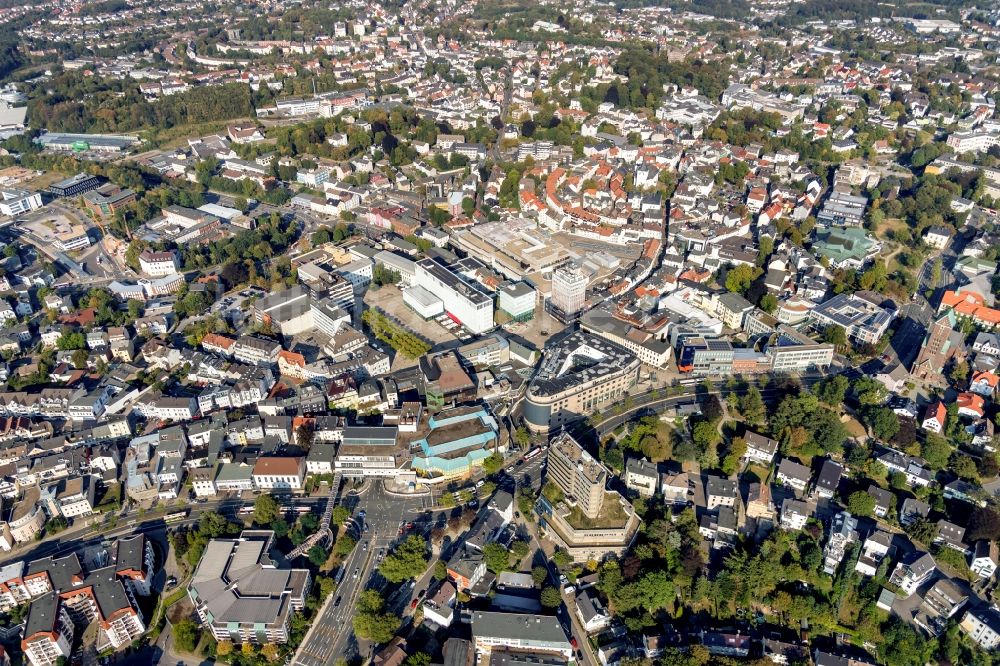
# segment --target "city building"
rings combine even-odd
[[[302,490],[305,474],[305,457],[259,457],[253,468],[252,476],[255,487],[261,490],[280,491]]]
[[[589,280],[579,265],[574,263],[568,263],[554,270],[552,274],[550,304],[556,315],[564,320],[568,321],[583,311],[586,303],[586,291]]]
[[[971,609],[966,612],[959,625],[962,631],[980,647],[985,650],[993,651],[1000,648],[1000,613],[989,607],[983,606]]]
[[[474,334],[484,333],[494,327],[493,297],[470,281],[466,281],[456,272],[433,259],[423,259],[416,263],[416,285],[424,289],[442,301],[443,307],[448,316]]]
[[[601,560],[610,555],[621,556],[633,541],[639,527],[639,519],[629,502],[617,492],[605,489],[607,470],[595,460],[567,433],[563,432],[550,443],[545,481],[558,488],[562,497],[559,501],[551,501],[544,492],[535,505],[543,535],[569,554],[576,562],[584,562],[592,559]]]
[[[608,475],[607,469],[590,455],[569,435],[563,434],[550,444],[546,479],[554,483],[564,494],[567,502],[578,507],[585,516],[592,519],[597,517],[601,511]]]
[[[151,277],[161,277],[179,272],[180,264],[175,251],[169,251],[157,252],[145,250],[139,254],[139,262],[142,273]]]
[[[55,666],[68,660],[75,635],[75,628],[66,608],[61,602],[55,592],[50,592],[32,602],[26,619],[20,648],[33,666]]]
[[[281,555],[272,555],[274,532],[266,530],[244,530],[238,538],[213,539],[208,543],[188,586],[188,595],[203,623],[218,641],[228,640],[238,644],[246,642],[257,644],[273,643],[282,644],[288,641],[291,614],[303,609],[311,588],[309,571],[305,569],[290,569]]]
[[[521,281],[510,281],[501,285],[498,290],[498,311],[513,321],[525,321],[533,319],[537,295],[535,290],[528,283]]]
[[[540,367],[528,388],[524,404],[524,417],[529,430],[542,433],[550,432],[621,401],[638,379],[640,363],[635,356],[620,346],[579,329],[560,339],[549,341],[545,347]]]
[[[825,301],[812,310],[810,317],[819,327],[838,326],[843,328],[849,339],[856,343],[873,345],[878,342],[885,333],[894,317],[895,312],[857,294],[841,293]]]

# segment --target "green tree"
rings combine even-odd
[[[530,445],[531,441],[531,437],[527,428],[522,425],[517,428],[514,433],[514,440],[519,448],[524,449]]]
[[[332,510],[331,519],[331,523],[334,525],[343,525],[350,517],[350,512],[346,507],[339,505]]]
[[[837,407],[843,403],[847,391],[849,387],[849,380],[844,375],[837,375],[825,378],[816,387],[815,393],[820,400],[833,407]]]
[[[353,537],[347,534],[343,534],[338,537],[333,550],[334,554],[335,555],[342,558],[349,554],[356,546],[357,542]]]
[[[72,354],[71,359],[74,365],[78,369],[85,369],[87,366],[87,362],[89,355],[87,351],[83,349],[77,349]]]
[[[921,456],[928,464],[931,469],[936,470],[943,469],[947,465],[952,449],[947,440],[935,433],[928,432],[921,447]]]
[[[841,326],[837,325],[830,325],[825,328],[823,332],[823,338],[825,342],[832,344],[839,349],[845,348],[847,344],[847,337],[845,329]]]
[[[880,407],[869,407],[863,410],[862,415],[865,422],[869,427],[876,438],[884,442],[890,441],[900,429],[899,416],[888,407],[878,406]]]
[[[530,549],[527,542],[519,539],[513,542],[510,547],[511,552],[517,561],[522,560],[528,553]]]
[[[391,640],[401,624],[399,617],[394,614],[384,612],[384,600],[376,590],[368,589],[362,592],[358,599],[352,622],[356,636],[362,639],[378,644],[386,643]]]
[[[743,457],[747,450],[747,444],[744,438],[737,436],[733,441],[726,455],[721,462],[721,469],[723,473],[729,476],[737,472]]]
[[[83,332],[74,332],[67,329],[62,334],[56,341],[57,347],[60,351],[68,351],[85,349],[86,345],[86,338]]]
[[[753,426],[759,426],[764,424],[767,415],[766,410],[761,393],[756,386],[750,386],[747,390],[747,392],[738,402],[740,412],[747,423]]]
[[[692,432],[692,437],[696,445],[703,449],[718,443],[720,436],[717,427],[709,421],[698,421],[694,426]]]
[[[270,525],[279,515],[280,511],[280,507],[275,498],[268,494],[262,494],[257,497],[254,503],[253,522],[257,525]]]
[[[496,451],[483,460],[483,470],[487,475],[491,475],[500,470],[504,462],[504,457]]]
[[[316,544],[309,549],[307,553],[308,560],[315,566],[319,567],[325,563],[327,559],[327,553],[323,547],[318,544]]]
[[[562,602],[561,594],[555,587],[549,586],[541,590],[540,599],[542,605],[547,608],[557,608]]]
[[[849,496],[847,506],[849,512],[853,515],[859,517],[872,517],[875,507],[875,500],[873,496],[864,491],[856,491]]]
[[[922,666],[931,660],[934,647],[933,643],[924,638],[920,632],[914,630],[912,626],[897,618],[892,618],[889,622],[887,628],[883,630],[883,654],[892,655],[892,664],[899,666]]]
[[[543,566],[539,565],[532,568],[531,575],[536,586],[541,586],[548,577],[548,570]]]
[[[749,290],[751,283],[762,273],[761,269],[743,264],[729,270],[726,275],[725,284],[728,291],[736,293],[744,294]]]
[[[425,539],[415,534],[409,536],[405,541],[397,546],[394,551],[385,556],[379,567],[379,571],[386,580],[393,583],[398,583],[418,577],[425,571],[428,562],[427,555],[427,543]]]
[[[571,555],[564,550],[560,549],[555,551],[552,556],[552,560],[560,570],[561,570],[570,565],[573,560]]]
[[[198,642],[200,636],[200,632],[197,625],[190,619],[185,618],[173,625],[174,645],[184,652],[192,653]]]
[[[778,302],[777,297],[770,293],[766,293],[761,297],[759,305],[761,309],[766,313],[773,314],[776,310],[778,306]]]
[[[438,559],[435,562],[433,570],[433,576],[436,580],[441,581],[445,581],[448,577],[447,566],[443,560]]]
[[[510,566],[510,552],[504,547],[497,543],[487,543],[483,549],[483,558],[486,565],[489,570],[496,574],[509,570]]]
[[[430,666],[431,660],[431,656],[425,652],[417,652],[407,657],[404,662],[404,666]]]

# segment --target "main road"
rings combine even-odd
[[[80,529],[68,529],[42,541],[29,544],[27,548],[16,548],[10,551],[0,553],[0,564],[6,561],[20,559],[32,560],[52,556],[60,556],[106,540],[135,533],[146,533],[159,531],[165,528],[190,527],[198,524],[203,513],[217,513],[231,519],[238,519],[240,508],[248,504],[247,500],[236,498],[224,498],[201,503],[192,503],[182,507],[170,508],[156,515],[145,517],[134,511],[119,514],[114,527],[102,522]],[[326,495],[318,496],[295,497],[281,503],[296,506],[323,507],[327,500]],[[190,507],[190,513],[183,519],[166,525],[163,516]]]
[[[353,508],[357,517],[362,509],[366,512],[360,534],[358,544],[342,565],[345,573],[336,591],[326,600],[293,658],[292,666],[330,666],[341,656],[349,662],[359,653],[359,644],[354,634],[352,620],[359,595],[366,589],[384,590],[387,586],[377,571],[380,553],[385,553],[398,538],[401,524],[410,520],[409,515],[413,509],[423,506],[426,497],[394,495],[386,491],[380,480],[375,480],[369,488],[361,494]],[[367,650],[368,644],[360,646]]]

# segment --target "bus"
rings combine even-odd
[[[307,506],[280,506],[280,511],[286,513],[305,514],[311,512],[311,508]]]
[[[536,457],[542,453],[542,448],[535,447],[528,452],[524,457],[524,460],[527,461],[532,459]]]
[[[165,523],[174,523],[179,522],[186,518],[189,510],[185,509],[180,511],[168,514],[164,518]]]
[[[238,515],[242,516],[251,515],[254,511],[254,504],[248,504],[239,508]]]

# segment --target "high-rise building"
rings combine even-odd
[[[587,278],[578,264],[570,263],[555,270],[552,277],[551,298],[551,305],[558,311],[568,317],[572,317],[584,309],[586,297]]]
[[[552,481],[565,494],[567,501],[578,506],[582,513],[589,518],[594,519],[600,514],[605,493],[605,486],[607,478],[607,469],[587,452],[569,434],[563,433],[551,443],[547,466],[547,480]]]

